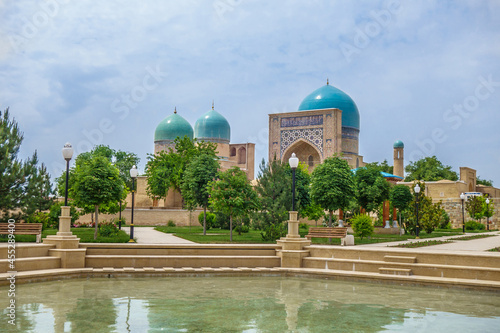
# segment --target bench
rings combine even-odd
[[[41,223],[0,223],[0,234],[28,235],[36,235],[36,243],[40,243],[41,239],[42,229],[43,224]]]
[[[310,228],[309,229],[309,233],[305,236],[307,239],[316,238],[338,238],[342,239],[346,237],[347,235],[347,227],[312,227]]]

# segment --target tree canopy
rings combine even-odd
[[[17,122],[10,118],[9,108],[4,111],[0,111],[0,203],[1,219],[6,220],[11,217],[24,218],[38,211],[48,209],[52,201],[53,190],[50,181],[50,177],[43,163],[39,166],[36,150],[31,157],[23,161],[18,158],[19,151],[23,140],[23,134],[19,129]],[[14,214],[13,210],[21,209],[19,214]]]
[[[379,168],[372,166],[365,166],[367,167],[358,168],[354,177],[356,188],[356,197],[359,205],[369,212],[376,210],[381,203],[389,198],[390,186],[389,184],[380,173]]]
[[[365,167],[377,169],[379,171],[388,173],[393,174],[393,166],[388,165],[388,163],[386,159],[383,162],[379,163],[380,162],[375,162],[367,163],[365,166]]]
[[[330,213],[329,224],[331,227],[332,212],[338,209],[343,209],[348,206],[350,201],[355,196],[355,189],[353,175],[347,162],[339,157],[326,158],[323,163],[317,166],[312,173],[311,182],[311,197],[315,203],[319,204],[322,208]]]
[[[211,155],[201,154],[194,157],[192,161],[187,166],[184,175],[184,179],[181,185],[183,196],[188,208],[193,210],[196,206],[200,206],[204,208],[203,222],[203,234],[206,235],[206,210],[209,204],[209,198],[208,183],[214,180],[217,174],[219,167],[217,160]]]
[[[493,181],[491,180],[482,179],[478,176],[476,179],[476,184],[488,186],[493,186]]]
[[[444,179],[451,180],[458,180],[458,176],[456,172],[452,171],[450,166],[443,165],[435,156],[423,158],[417,161],[412,162],[406,166],[405,170],[408,174],[405,179],[405,181],[412,181],[416,180],[429,181],[436,181]]]
[[[78,207],[94,206],[96,216],[95,223],[95,228],[94,239],[97,239],[98,225],[98,214],[100,206],[120,201],[123,196],[125,184],[120,177],[119,171],[106,157],[100,156],[93,156],[90,160],[86,160],[76,165],[73,176],[73,184],[70,193]]]
[[[258,208],[258,203],[257,196],[244,172],[237,167],[232,168],[218,173],[218,179],[209,182],[209,192],[210,196],[209,201],[213,210],[230,216],[230,241],[232,241],[232,223],[233,217],[242,217],[248,215],[249,212]]]
[[[146,166],[145,173],[148,178],[147,192],[150,197],[159,199],[166,198],[169,189],[173,189],[177,190],[182,194],[182,183],[184,178],[184,174],[189,163],[197,156],[203,154],[216,158],[216,144],[211,142],[192,140],[186,136],[183,138],[176,137],[175,142],[175,149],[170,148],[166,151],[161,151],[155,154],[149,154]]]

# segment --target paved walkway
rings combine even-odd
[[[154,227],[134,227],[134,237],[139,244],[195,244],[195,243],[175,236],[172,234],[165,233],[158,231],[154,230]],[[130,234],[130,227],[122,227],[122,230],[129,234]]]
[[[406,250],[437,251],[486,251],[500,246],[500,231],[489,233],[487,233],[495,236],[470,240],[465,240],[463,241],[457,240],[452,241],[454,242],[437,245],[414,248],[400,248]],[[359,245],[361,247],[377,247],[377,248],[397,245],[407,243],[430,240],[444,240],[472,235],[477,235],[477,233],[467,233],[463,235],[445,236],[436,238],[415,240],[415,239],[406,241],[382,243]],[[489,253],[495,253],[494,251]]]
[[[496,236],[471,240],[461,241],[454,241],[451,243],[414,248],[399,248],[405,250],[426,251],[486,251],[496,247],[500,247],[500,231],[490,233],[491,234]],[[195,243],[172,235],[154,230],[154,227],[134,227],[134,238],[141,244],[195,244]],[[400,244],[422,241],[426,241],[427,239],[414,240],[414,239],[405,241],[380,243],[359,245],[355,246],[364,248],[371,247],[377,248],[388,247]],[[467,233],[464,235],[445,236],[437,238],[432,238],[428,240],[443,240],[471,235],[478,235],[475,233]],[[128,235],[130,227],[121,227]]]

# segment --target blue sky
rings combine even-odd
[[[138,154],[141,159],[140,170],[144,168],[148,152],[153,153],[153,135],[157,124],[177,107],[178,112],[192,124],[215,103],[215,107],[231,124],[231,142],[256,142],[256,164],[268,155],[268,113],[296,111],[302,99],[329,79],[330,83],[350,95],[358,106],[361,118],[360,153],[367,162],[388,160],[392,165],[392,143],[397,140],[405,142],[405,162],[434,155],[458,172],[460,165],[477,169],[479,176],[500,186],[500,111],[500,1],[325,1],[198,0],[176,1],[74,1],[67,0],[0,1],[0,109],[9,108],[25,135],[21,153],[24,159],[36,150],[52,175],[57,176],[65,169],[61,151],[65,142],[71,142],[78,152],[86,151],[95,143]]]

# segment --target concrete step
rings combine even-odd
[[[55,246],[46,244],[26,243],[16,243],[14,248],[15,252],[15,257],[18,258],[38,257],[48,256],[50,249],[55,248]],[[0,259],[7,259],[10,251],[12,251],[13,247],[9,247],[7,243],[0,243]]]
[[[185,255],[86,255],[85,262],[86,267],[98,268],[111,267],[133,267],[137,268],[148,267],[153,267],[157,268],[166,267],[173,267],[177,268],[188,267],[193,267],[197,268],[206,267],[277,267],[281,266],[281,258],[277,256],[216,256],[212,255],[208,256],[204,255],[193,256]]]
[[[61,267],[61,263],[60,258],[56,257],[50,257],[39,257],[21,258],[17,258],[14,262],[14,268],[11,268],[8,259],[0,259],[0,273],[5,273],[9,271],[24,271],[35,270],[56,269]]]
[[[384,258],[385,261],[389,262],[408,263],[415,263],[417,262],[417,258],[413,256],[412,257],[408,256],[401,256],[389,255],[385,255]]]
[[[432,264],[412,263],[404,263],[369,260],[342,259],[332,258],[321,258],[307,257],[303,259],[303,268],[334,270],[354,271],[374,273],[380,273],[379,268],[404,269],[410,269],[414,275],[442,278],[450,278],[473,279],[481,280],[500,281],[500,267],[495,268],[491,267],[482,267],[458,265]]]
[[[380,267],[379,269],[379,273],[382,274],[399,275],[404,276],[408,276],[412,275],[412,270],[410,269],[396,268]]]

